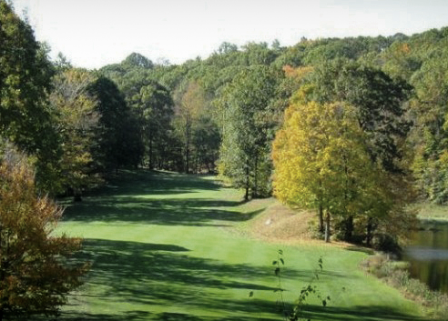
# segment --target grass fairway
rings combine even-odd
[[[141,171],[129,173],[113,186],[109,186],[96,195],[85,197],[83,203],[68,206],[59,229],[72,236],[80,236],[86,238],[82,257],[93,261],[93,266],[84,286],[71,297],[70,304],[64,308],[61,320],[274,320],[282,320],[275,301],[279,298],[273,291],[278,283],[273,274],[272,260],[276,258],[278,248],[283,250],[286,264],[282,282],[286,301],[292,302],[306,283],[311,279],[319,257],[324,259],[324,271],[316,284],[323,295],[328,295],[332,298],[325,310],[314,299],[306,309],[313,320],[424,320],[415,304],[402,298],[398,292],[358,269],[358,263],[368,254],[358,251],[351,251],[332,246],[309,244],[289,246],[266,243],[252,239],[242,232],[248,221],[259,215],[272,200],[250,202],[245,204],[241,202],[241,193],[233,189],[221,187],[213,178],[167,173],[154,173]],[[255,296],[248,297],[252,290]]]

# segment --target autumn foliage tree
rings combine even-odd
[[[342,222],[338,228],[343,239],[351,241],[355,230],[361,235],[367,244],[371,244],[375,231],[380,231],[384,235],[404,236],[413,219],[413,215],[405,210],[405,206],[409,199],[409,183],[404,176],[393,175],[379,163],[373,162],[368,147],[368,135],[362,128],[358,121],[358,110],[349,104],[340,102],[330,103],[306,102],[298,100],[286,110],[284,127],[278,132],[273,145],[273,158],[275,169],[274,184],[274,193],[281,201],[303,208],[318,209],[320,231],[324,229],[327,242],[328,240],[331,222]],[[395,229],[392,234],[386,223],[396,220],[401,229]],[[346,227],[347,221],[351,222],[352,226]]]
[[[2,158],[0,165],[0,234],[1,238],[0,257],[0,321],[4,320],[12,316],[36,314],[56,315],[59,307],[66,302],[66,295],[72,290],[81,285],[81,278],[87,270],[87,266],[83,264],[76,264],[70,260],[73,252],[80,249],[81,240],[53,234],[54,229],[62,213],[61,209],[47,197],[37,195],[34,180],[34,173],[27,163],[25,156],[7,149]]]

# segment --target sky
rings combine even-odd
[[[293,46],[303,37],[310,39],[334,37],[393,35],[399,32],[409,35],[430,29],[448,26],[448,0],[442,0],[11,0],[17,13],[27,16],[38,40],[47,42],[52,49],[52,58],[61,52],[76,66],[93,69],[121,61],[132,52],[137,52],[156,62],[167,58],[171,63],[178,64],[197,57],[206,58],[225,41],[241,46],[250,41],[271,43],[277,38],[282,46]]]

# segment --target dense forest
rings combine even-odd
[[[229,183],[242,189],[244,200],[274,195],[291,206],[317,210],[317,230],[328,240],[330,232],[345,240],[383,247],[398,243],[415,221],[415,214],[406,206],[413,202],[426,200],[442,204],[448,202],[448,28],[430,30],[419,34],[352,38],[302,39],[294,46],[284,47],[277,41],[271,44],[250,42],[241,47],[225,42],[209,58],[189,60],[180,65],[158,64],[135,52],[121,62],[94,71],[75,67],[61,53],[55,61],[49,58],[50,47],[36,41],[31,27],[17,16],[5,1],[0,1],[0,127],[3,164],[12,166],[8,160],[12,152],[25,154],[35,173],[36,191],[53,196],[70,195],[81,202],[83,193],[100,186],[123,168],[144,168],[192,173],[218,173]],[[21,179],[20,174],[9,170],[10,179],[1,179],[1,191],[7,190],[8,182]],[[4,233],[11,233],[3,220],[0,227],[3,248]],[[2,262],[0,282],[9,282]]]

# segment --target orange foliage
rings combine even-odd
[[[284,73],[287,78],[295,78],[296,80],[300,80],[304,78],[307,75],[315,69],[311,66],[307,66],[295,68],[289,65],[285,65],[283,68]]]
[[[0,257],[0,320],[9,315],[25,315],[35,313],[50,315],[56,314],[59,306],[65,303],[65,296],[68,292],[81,285],[81,276],[87,272],[87,264],[75,264],[70,257],[73,252],[80,249],[81,240],[52,234],[62,213],[61,208],[48,198],[37,196],[34,184],[34,173],[29,167],[24,156],[12,151],[7,151],[0,164],[0,234],[1,238]]]

